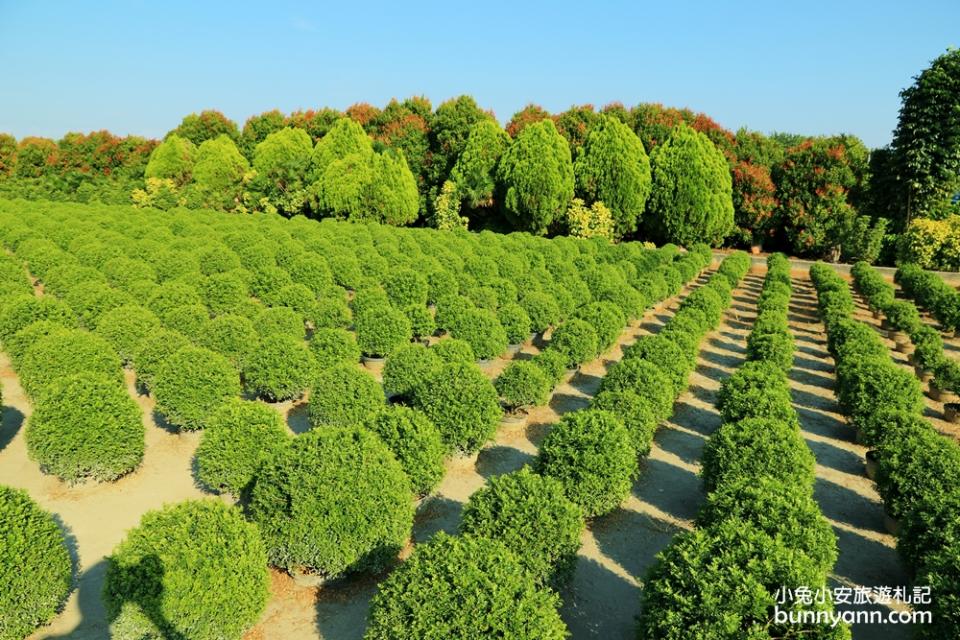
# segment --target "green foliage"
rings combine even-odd
[[[339,364],[320,373],[312,388],[309,406],[309,419],[312,427],[344,427],[368,425],[385,406],[384,392],[380,385],[373,377],[361,370],[354,364]]]
[[[642,395],[656,419],[660,420],[668,418],[673,412],[673,406],[675,397],[672,382],[667,373],[649,360],[631,355],[617,362],[601,380],[600,392],[624,392],[631,391]]]
[[[435,375],[426,380],[414,390],[414,406],[423,411],[438,428],[448,451],[459,450],[468,453],[478,450],[493,434],[502,415],[497,392],[493,385],[476,365],[457,362],[452,362],[442,366]]]
[[[231,314],[225,314],[205,321],[199,331],[197,341],[199,345],[218,353],[231,361],[238,370],[242,370],[247,366],[248,358],[258,349],[259,337],[252,321],[244,317]]]
[[[879,408],[877,398],[883,398],[886,406],[919,413],[924,406],[919,382],[912,373],[899,367],[890,360],[889,355],[881,358],[872,357],[864,360],[844,359],[837,369],[837,397],[842,410],[856,423],[868,417]]]
[[[430,219],[430,226],[442,231],[466,230],[468,226],[468,218],[460,215],[461,200],[457,185],[453,182],[448,180],[443,183],[439,195],[433,200],[433,215]]]
[[[27,444],[30,455],[46,471],[70,483],[93,479],[99,481],[113,481],[140,466],[144,453],[144,428],[140,409],[123,387],[114,380],[98,374],[83,373],[62,378],[47,389],[35,403],[34,411],[27,425]]]
[[[99,374],[115,382],[119,387],[124,381],[121,361],[111,345],[99,336],[80,330],[54,331],[38,339],[27,349],[22,358],[18,372],[21,384],[26,392],[35,400],[39,400],[45,391],[62,378],[82,373]]]
[[[513,345],[517,345],[524,342],[528,339],[531,332],[531,321],[529,316],[522,306],[514,302],[510,302],[501,306],[496,312],[496,316],[507,335],[508,342]]]
[[[113,637],[140,638],[195,638],[199,640],[238,639],[256,622],[266,605],[269,595],[269,578],[266,551],[255,526],[245,521],[239,510],[212,499],[187,501],[147,512],[108,558],[103,597]]]
[[[681,123],[673,129],[665,141],[657,146],[651,154],[652,186],[646,225],[651,235],[659,242],[674,242],[684,245],[702,241],[716,247],[733,229],[732,181],[727,162],[723,155],[705,135]]]
[[[187,184],[191,179],[196,151],[195,145],[189,140],[172,133],[152,151],[144,172],[144,177],[148,179],[168,179],[173,181],[175,185],[181,187]]]
[[[583,320],[592,325],[596,332],[598,343],[598,355],[610,348],[615,344],[626,323],[626,318],[621,309],[612,303],[600,301],[591,303],[580,308],[575,312],[573,318]]]
[[[355,330],[359,347],[364,355],[378,357],[387,356],[411,339],[412,333],[410,323],[405,314],[388,304],[379,304],[355,313]]]
[[[383,382],[384,390],[388,396],[411,397],[417,386],[429,380],[440,368],[443,361],[433,348],[429,349],[420,343],[411,343],[399,347],[387,357],[383,370]]]
[[[567,209],[565,215],[565,225],[569,235],[578,238],[601,238],[613,240],[615,236],[615,227],[613,215],[603,202],[596,201],[588,207],[581,198],[574,198]]]
[[[232,140],[224,134],[204,142],[197,149],[195,163],[193,167],[193,186],[199,203],[203,206],[225,210],[232,210],[240,204],[244,177],[251,167]]]
[[[567,360],[567,366],[572,368],[587,362],[600,354],[597,332],[593,325],[584,320],[572,318],[555,329],[551,337],[550,348],[555,349],[564,355]]]
[[[788,380],[782,369],[775,363],[767,361],[749,361],[740,367],[731,375],[722,381],[717,397],[717,407],[724,422],[737,422],[746,418],[761,418],[793,424],[797,421],[796,413],[793,408]]]
[[[555,478],[561,482],[569,498],[583,509],[587,517],[599,516],[614,510],[628,494],[636,473],[636,454],[626,427],[614,414],[601,410],[589,409],[565,414],[541,443],[537,469],[545,476]]]
[[[239,136],[239,131],[236,124],[217,111],[213,110],[204,110],[198,114],[192,113],[184,117],[179,126],[168,134],[167,138],[177,135],[199,146],[205,141],[214,139],[220,136],[225,136],[235,142]]]
[[[547,403],[552,385],[550,381],[540,368],[531,362],[518,360],[510,362],[493,384],[501,397],[504,405],[508,410],[515,411],[543,405]]]
[[[441,480],[445,472],[443,461],[445,449],[438,429],[422,412],[402,406],[396,405],[381,411],[370,424],[370,428],[376,433],[392,452],[409,478],[414,495],[419,496],[427,495]]]
[[[186,430],[196,430],[204,427],[211,413],[229,399],[239,395],[241,391],[239,376],[235,367],[223,356],[204,348],[192,346],[185,346],[168,356],[159,366],[154,376],[151,389],[156,399],[156,408],[170,424]]]
[[[615,223],[617,238],[635,232],[651,189],[650,162],[640,140],[629,127],[612,117],[600,116],[590,129],[584,145],[578,154],[574,166],[578,194],[588,202],[602,201],[610,210]]]
[[[3,304],[0,310],[0,340],[6,343],[18,332],[35,322],[44,320],[53,322],[66,328],[74,326],[77,320],[76,316],[70,307],[61,301],[48,297],[38,297],[29,292],[19,295],[11,296],[3,300]]]
[[[291,336],[281,334],[262,338],[247,358],[243,370],[243,376],[246,387],[255,394],[271,401],[284,401],[299,398],[313,381],[317,371],[316,363],[306,344]]]
[[[373,154],[372,143],[360,125],[348,118],[341,118],[335,122],[328,132],[321,139],[314,148],[310,169],[310,180],[315,181],[321,179],[328,167],[335,162],[356,154],[362,157],[368,157]]]
[[[106,339],[115,349],[125,364],[132,362],[134,352],[138,343],[149,334],[160,327],[160,321],[152,312],[143,307],[127,305],[108,311],[101,315],[97,323],[96,333]]]
[[[528,291],[519,300],[519,304],[527,313],[530,319],[532,331],[541,333],[560,320],[561,313],[555,299],[547,294],[539,291]]]
[[[492,206],[495,187],[495,171],[500,160],[510,144],[510,136],[501,129],[497,122],[491,119],[484,119],[477,122],[471,127],[462,152],[457,158],[450,175],[450,179],[455,186],[460,197],[466,201],[469,207],[474,209]]]
[[[535,474],[527,466],[518,471],[492,478],[487,485],[471,495],[463,511],[460,531],[463,535],[481,537],[501,541],[516,554],[521,563],[540,584],[558,587],[572,577],[584,524],[582,510],[564,494],[564,486],[557,480]]]
[[[361,353],[354,334],[344,329],[334,328],[317,329],[310,338],[309,347],[317,364],[318,371],[323,371],[339,364],[356,364],[360,359]]]
[[[655,400],[646,393],[647,389],[638,388],[634,390],[603,390],[595,396],[590,405],[591,408],[610,412],[622,421],[629,433],[632,444],[638,456],[643,457],[649,454],[654,434],[659,422]]]
[[[190,340],[178,332],[163,328],[159,328],[152,331],[139,341],[134,351],[133,362],[138,381],[149,389],[153,387],[156,374],[166,360],[182,348],[190,346]]]
[[[624,360],[631,359],[641,359],[651,363],[668,376],[670,382],[672,395],[674,399],[686,390],[689,374],[693,367],[690,356],[674,341],[662,334],[640,337],[635,343],[624,349]]]
[[[35,503],[25,491],[0,485],[0,579],[5,588],[0,591],[0,639],[17,640],[27,637],[37,628],[49,622],[56,615],[72,588],[73,568],[64,535],[53,516]]]
[[[452,335],[469,343],[477,358],[484,360],[499,356],[505,351],[508,345],[508,338],[506,332],[494,312],[484,309],[474,309],[466,310],[457,316],[454,321],[448,327]]]
[[[453,338],[449,338],[440,341],[430,348],[444,363],[452,363],[473,364],[477,359],[470,344],[463,340]]]
[[[543,235],[557,218],[563,214],[574,195],[574,178],[570,150],[564,139],[560,136],[551,120],[544,120],[527,126],[507,149],[498,165],[497,176],[504,189],[501,204],[505,214],[517,229]]]
[[[304,207],[307,197],[307,186],[306,177],[313,155],[313,145],[309,136],[303,130],[286,127],[269,133],[256,147],[252,154],[252,166],[256,173],[250,184],[251,195],[255,200],[265,199],[272,209],[285,214],[296,214]]]
[[[287,430],[279,413],[265,404],[237,399],[231,399],[215,410],[208,421],[196,452],[197,476],[207,486],[217,491],[225,491],[237,496],[250,484],[261,464],[286,447],[289,440]]]
[[[409,268],[400,268],[392,271],[386,275],[382,283],[390,302],[399,309],[413,305],[426,306],[428,294],[428,281],[422,274]]]
[[[287,569],[315,573],[330,579],[352,571],[381,570],[394,560],[411,532],[414,513],[410,482],[398,461],[377,435],[358,426],[333,429],[314,429],[295,438],[288,449],[279,452],[258,471],[251,493],[248,508],[249,516],[259,527],[267,548],[271,564]]]

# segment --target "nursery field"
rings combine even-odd
[[[0,379],[3,410],[0,449],[0,638],[330,638],[960,638],[960,338],[960,294],[929,272],[904,265],[893,284],[864,262],[846,279],[824,264],[800,271],[777,253],[758,269],[739,251],[715,260],[709,248],[511,234],[454,232],[249,214],[0,200]],[[780,601],[782,588],[871,593],[865,600]],[[811,618],[784,622],[775,611]]]

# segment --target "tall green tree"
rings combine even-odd
[[[313,146],[309,135],[301,129],[286,127],[267,135],[265,139],[257,145],[253,155],[253,167],[255,174],[248,187],[252,198],[259,208],[273,209],[285,215],[294,215],[301,212],[305,205],[307,196],[307,174],[313,154]]]
[[[492,206],[495,187],[495,173],[497,165],[510,143],[510,137],[494,120],[482,120],[471,127],[466,143],[451,173],[451,179],[456,186],[460,195],[470,208],[476,209]]]
[[[196,151],[195,145],[189,140],[173,133],[157,146],[150,155],[144,173],[145,178],[171,179],[178,186],[182,186],[188,183],[191,178],[195,161]]]
[[[439,105],[432,117],[430,125],[431,148],[433,152],[433,159],[431,171],[432,184],[438,188],[448,178],[453,167],[465,147],[471,128],[478,122],[493,118],[491,114],[482,110],[471,96],[463,95],[446,101]]]
[[[368,158],[374,153],[372,142],[360,124],[348,117],[338,119],[324,137],[319,140],[314,149],[310,169],[310,177],[313,182],[322,177],[331,163],[355,154]]]
[[[613,117],[600,114],[596,120],[581,149],[574,164],[577,192],[589,205],[601,200],[611,212],[615,225],[615,234],[619,237],[635,232],[651,189],[651,171],[649,159],[640,140],[630,128]]]
[[[241,203],[244,178],[250,167],[247,161],[231,138],[224,134],[216,138],[206,141],[198,147],[194,166],[191,203],[222,210],[233,210]]]
[[[519,229],[542,235],[546,233],[553,222],[563,216],[574,195],[574,180],[573,165],[567,141],[559,134],[552,120],[543,120],[526,127],[508,148],[500,162],[497,173],[503,192],[501,206],[507,218]]]
[[[218,111],[214,110],[205,110],[198,114],[194,113],[185,116],[178,127],[170,133],[176,134],[198,146],[208,140],[213,140],[221,135],[225,135],[235,142],[239,139],[240,133],[237,124]]]
[[[732,180],[727,161],[722,152],[703,134],[684,124],[678,124],[651,154],[652,184],[648,215],[645,220],[647,230],[658,243],[671,242],[689,246],[700,241],[717,247],[734,227],[734,214],[732,196]]]
[[[285,116],[278,110],[272,110],[248,118],[244,125],[239,138],[238,146],[245,157],[252,161],[256,147],[271,134],[285,127]]]
[[[928,217],[939,218],[954,209],[951,198],[960,191],[960,49],[952,49],[937,58],[915,78],[914,84],[900,93],[902,104],[892,146],[901,196],[900,203],[902,227],[913,217]]]
[[[419,197],[416,186],[416,181],[401,153],[388,150],[384,153],[354,153],[332,161],[325,170],[323,175],[312,184],[310,189],[316,211],[319,215],[354,221],[370,221],[394,225],[410,224],[416,220],[419,207]]]

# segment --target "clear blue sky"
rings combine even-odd
[[[382,106],[391,98],[422,94],[438,102],[466,92],[504,121],[531,100],[554,112],[575,104],[658,102],[705,112],[726,126],[805,133],[855,133],[871,147],[886,144],[897,119],[898,91],[947,46],[960,46],[960,0],[756,2],[569,2],[382,2],[378,0],[302,3],[279,0],[260,2],[71,2],[35,0],[0,1],[0,132],[57,137],[68,131],[107,130],[160,137],[188,113],[214,107],[237,121],[275,107],[284,111],[323,106],[343,108],[359,100]]]

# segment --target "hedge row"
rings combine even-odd
[[[789,260],[782,254],[772,254],[767,261],[767,274],[765,278],[762,291],[757,303],[758,315],[747,342],[747,356],[749,361],[764,361],[773,363],[786,372],[793,366],[794,338],[788,327],[789,300],[792,294],[791,271]]]
[[[773,617],[777,591],[784,587],[824,588],[837,556],[836,538],[813,497],[815,459],[800,435],[798,419],[791,402],[783,353],[753,353],[747,363],[722,382],[717,403],[722,422],[705,447],[701,475],[707,498],[696,519],[696,529],[681,534],[664,550],[646,576],[638,634],[639,638],[788,637],[850,638],[849,628],[841,626],[782,624]],[[758,320],[748,340],[749,345],[756,335],[784,335],[790,294],[789,262],[776,254],[768,260],[768,272],[758,304]],[[802,605],[796,602],[782,605],[781,610],[799,609]],[[814,608],[831,608],[829,602]],[[759,317],[773,318],[759,323]]]
[[[960,328],[960,292],[945,282],[939,275],[925,270],[914,264],[902,264],[895,273],[895,280],[907,296],[914,299],[919,306],[934,316],[947,331],[954,331]]]
[[[899,522],[897,548],[905,562],[914,572],[916,585],[931,587],[932,624],[919,626],[918,633],[923,638],[943,638],[960,636],[960,534],[960,444],[941,436],[923,416],[924,405],[919,384],[914,376],[894,363],[886,347],[875,331],[865,324],[852,320],[848,311],[852,297],[848,285],[826,265],[811,266],[810,275],[818,291],[821,309],[828,333],[828,346],[837,364],[838,382],[837,394],[843,411],[858,430],[861,441],[874,449],[878,464],[876,483],[888,515]],[[872,290],[871,280],[860,275],[868,290]]]

